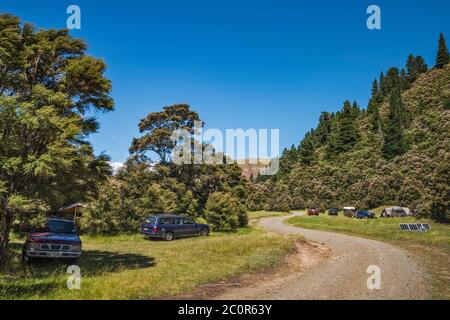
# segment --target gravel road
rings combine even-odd
[[[262,299],[310,300],[333,299],[337,300],[364,299],[427,299],[429,295],[426,286],[426,276],[424,272],[413,259],[407,251],[385,243],[342,234],[303,229],[289,226],[282,222],[290,217],[273,217],[259,220],[258,225],[269,232],[286,235],[296,234],[304,236],[308,240],[331,249],[331,257],[323,259],[313,266],[301,272],[291,272],[284,270],[282,274],[276,273],[273,277],[265,278],[250,285],[240,288],[232,289],[214,298],[221,300],[236,299]],[[367,271],[368,267],[373,265],[381,268],[381,287],[378,291],[368,289],[367,280],[370,275]]]

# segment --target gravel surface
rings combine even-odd
[[[286,235],[297,234],[304,236],[308,240],[331,249],[331,256],[318,262],[302,272],[285,270],[282,274],[276,273],[271,277],[263,279],[245,287],[228,290],[214,298],[220,300],[237,299],[235,300],[250,299],[316,300],[338,300],[361,299],[365,300],[378,299],[428,299],[429,295],[426,285],[426,276],[424,272],[413,259],[408,252],[395,246],[377,241],[341,234],[297,228],[283,223],[290,216],[261,219],[257,224],[269,232]],[[377,290],[368,290],[367,281],[370,275],[367,271],[368,267],[373,265],[379,266],[381,271],[381,288]]]

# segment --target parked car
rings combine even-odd
[[[355,218],[360,219],[371,219],[375,218],[375,213],[365,210],[359,210],[356,214]]]
[[[320,215],[320,211],[319,208],[315,207],[312,207],[308,209],[308,215],[311,216],[318,216]]]
[[[208,236],[210,232],[209,225],[196,223],[192,219],[175,215],[156,215],[148,218],[141,225],[140,231],[145,236],[151,238],[158,238],[167,241],[171,241],[176,238],[188,236]]]
[[[77,233],[76,225],[73,221],[56,218],[49,218],[43,228],[39,228],[31,231],[28,235],[25,242],[22,255],[24,262],[28,262],[34,259],[60,259],[71,260],[71,262],[75,262],[82,255],[82,242]]]
[[[331,216],[336,216],[338,215],[340,210],[337,208],[332,208],[328,210],[328,214]]]
[[[356,216],[357,212],[356,208],[354,207],[346,207],[342,208],[344,209],[344,214],[347,218],[348,217],[352,218]]]

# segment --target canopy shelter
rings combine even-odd
[[[77,217],[81,216],[82,212],[86,206],[86,205],[79,203],[75,203],[77,204],[71,204],[63,207],[55,211],[51,212],[52,215],[57,215],[64,218],[75,221]]]

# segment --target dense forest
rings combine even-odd
[[[361,208],[373,208],[388,204],[396,204],[410,207],[420,216],[427,216],[440,221],[450,222],[450,58],[443,34],[441,33],[435,66],[430,69],[421,56],[409,55],[405,68],[392,67],[373,81],[371,96],[367,108],[363,109],[355,102],[345,101],[340,111],[335,113],[323,112],[316,128],[308,132],[300,144],[284,151],[280,161],[280,171],[276,176],[268,178],[261,177],[247,186],[249,190],[247,204],[250,210],[281,210],[302,209],[309,206],[318,206],[322,208],[350,206]]]
[[[246,182],[238,165],[173,164],[170,155],[178,143],[170,138],[174,130],[182,129],[192,133],[201,117],[186,104],[167,106],[162,111],[149,113],[139,124],[141,135],[130,141],[130,157],[118,173],[113,175],[107,155],[95,155],[88,138],[101,127],[96,118],[90,116],[92,111],[106,112],[113,111],[112,84],[104,75],[107,66],[103,61],[87,55],[85,41],[71,37],[67,30],[40,30],[14,16],[0,14],[0,264],[5,256],[11,233],[15,226],[43,221],[46,213],[71,203],[82,202],[88,205],[79,222],[83,233],[136,232],[141,221],[149,215],[157,213],[173,213],[186,215],[209,223],[214,230],[234,230],[247,224],[247,210],[267,210],[288,211],[314,205],[322,207],[352,205],[362,208],[370,208],[389,203],[394,203],[411,207],[417,214],[445,222],[450,221],[450,136],[450,60],[444,37],[440,36],[435,66],[430,70],[421,56],[409,56],[405,68],[390,68],[373,82],[371,99],[364,110],[355,102],[344,101],[342,110],[336,113],[322,112],[317,127],[306,134],[300,144],[284,151],[277,175]]]

